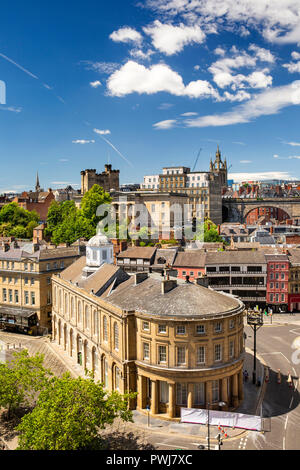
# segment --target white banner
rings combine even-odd
[[[220,426],[240,428],[250,430],[262,431],[262,420],[260,416],[256,416],[238,413],[209,410],[209,424],[215,426],[221,425]],[[208,410],[204,409],[181,408],[181,423],[203,424],[207,424],[208,420]]]

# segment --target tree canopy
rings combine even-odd
[[[17,429],[20,433],[18,450],[95,450],[101,448],[101,436],[98,432],[108,424],[112,424],[115,418],[119,417],[125,421],[132,421],[132,413],[128,408],[128,400],[135,394],[121,395],[117,392],[107,392],[99,382],[95,382],[92,378],[71,378],[69,374],[65,374],[62,378],[53,378],[45,389],[40,393],[36,407],[30,414],[25,415]]]
[[[96,234],[96,228],[100,219],[97,215],[97,208],[102,204],[107,204],[111,202],[110,196],[99,185],[95,185],[82,197],[81,209],[77,208],[74,201],[65,201],[60,203],[53,201],[48,210],[46,235],[51,236],[51,241],[57,245],[61,243],[67,243],[71,244],[80,238],[84,238],[89,239]]]
[[[38,225],[40,218],[36,211],[29,211],[19,207],[17,203],[13,202],[5,205],[1,208],[0,213],[0,236],[14,236],[17,238],[32,238],[33,228]]]

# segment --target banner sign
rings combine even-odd
[[[261,431],[262,429],[262,420],[260,416],[256,416],[238,413],[209,410],[209,424],[213,426],[217,426],[232,427],[250,430]],[[204,409],[181,408],[181,423],[202,424],[208,424],[208,410]]]

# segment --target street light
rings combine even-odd
[[[248,311],[247,314],[247,324],[253,329],[254,333],[254,355],[253,376],[253,384],[256,384],[256,334],[257,330],[263,326],[263,313],[259,311]]]

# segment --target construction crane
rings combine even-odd
[[[197,156],[194,166],[192,170],[192,172],[194,171],[198,162],[200,155],[202,151],[202,148],[200,148],[200,149]]]

